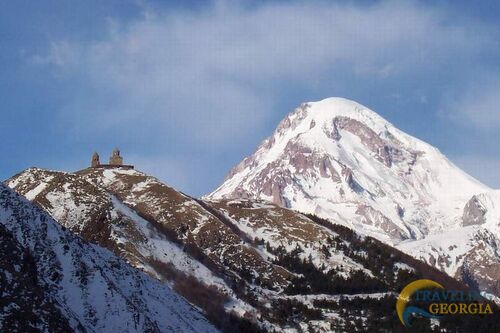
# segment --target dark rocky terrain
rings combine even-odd
[[[122,259],[103,248],[89,243],[60,225],[38,206],[28,201],[0,183],[0,296],[0,332],[189,332],[218,332],[200,312],[164,284],[133,268]]]
[[[430,278],[450,288],[466,290],[466,286],[443,273],[371,237],[358,234],[346,227],[321,218],[296,212],[265,201],[251,200],[201,200],[190,197],[141,172],[118,168],[90,168],[74,173],[65,173],[34,168],[28,169],[7,181],[8,185],[46,211],[63,226],[90,242],[106,248],[123,258],[132,266],[161,281],[169,283],[175,291],[200,308],[215,325],[227,332],[266,332],[399,331],[402,327],[395,313],[396,296],[407,283],[419,278]],[[422,329],[431,331],[429,322],[421,320]]]

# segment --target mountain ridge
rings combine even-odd
[[[62,225],[93,243],[107,248],[126,260],[129,264],[170,285],[188,300],[202,309],[211,320],[224,319],[226,323],[217,323],[228,332],[297,332],[308,330],[316,332],[345,331],[382,326],[393,331],[400,327],[397,317],[392,315],[396,294],[407,282],[420,277],[432,278],[451,288],[467,288],[462,284],[431,267],[371,238],[362,237],[351,230],[262,201],[234,200],[198,201],[171,188],[154,178],[136,170],[88,168],[70,175],[41,169],[27,169],[6,182],[22,194],[30,193],[32,201],[48,212]],[[350,321],[360,316],[355,310],[358,302],[367,302],[365,321],[353,325]],[[382,322],[374,323],[372,318],[382,318]],[[340,301],[345,312],[340,316]],[[288,317],[289,311],[294,311],[296,316]],[[99,211],[105,214],[88,214],[93,211]]]
[[[91,243],[109,250],[135,268],[166,284],[202,311],[209,320],[224,332],[316,332],[378,330],[396,332],[404,330],[393,310],[397,294],[408,282],[423,278],[432,279],[451,289],[488,291],[499,295],[500,243],[496,235],[497,193],[464,174],[433,147],[398,130],[374,112],[348,100],[333,98],[317,103],[303,104],[283,120],[271,137],[263,141],[253,156],[248,157],[235,167],[218,194],[197,199],[178,191],[154,177],[134,169],[117,166],[102,168],[92,167],[71,173],[32,168],[25,170],[5,181],[7,185],[51,215],[56,222]],[[454,317],[439,324],[442,329],[455,329],[464,323]],[[467,323],[488,332],[490,322],[486,320]],[[421,319],[422,332],[433,332],[431,323]],[[329,107],[339,104],[342,110],[332,112]],[[464,183],[466,191],[459,191]]]
[[[401,244],[402,249],[408,250],[407,242],[422,240],[428,237],[472,224],[480,224],[494,235],[498,235],[500,231],[500,218],[496,207],[500,206],[500,200],[491,189],[458,168],[434,147],[399,130],[375,112],[355,102],[341,98],[330,98],[317,102],[303,103],[280,122],[273,134],[262,142],[253,154],[246,157],[228,173],[226,180],[204,199],[243,198],[265,200],[306,213],[311,213],[344,225],[393,245]],[[500,263],[500,254],[496,241],[493,245],[485,236],[492,272],[496,272]],[[461,279],[458,270],[450,270],[466,254],[464,250],[458,257],[452,258],[445,271]],[[418,258],[434,265],[448,255],[444,249],[436,258],[418,254]],[[478,234],[466,232],[456,245],[473,241]],[[480,284],[497,292],[498,287],[491,287],[492,280]],[[430,246],[423,242],[419,242],[425,247]]]
[[[168,287],[133,269],[121,259],[104,249],[88,243],[58,224],[44,211],[2,184],[0,184],[0,243],[14,251],[2,255],[0,277],[8,283],[2,286],[2,306],[0,313],[0,329],[9,331],[76,332],[126,331],[131,332],[218,332],[199,312]],[[17,262],[18,265],[27,265],[26,269],[8,269],[9,261],[19,257],[19,253],[31,259]],[[22,280],[12,280],[20,271],[25,272]],[[12,297],[17,306],[8,302],[8,297]],[[41,295],[39,299],[32,297],[33,293]],[[24,289],[14,288],[13,284],[19,285]],[[43,311],[49,314],[45,321]],[[43,305],[43,309],[36,309],[39,304]]]

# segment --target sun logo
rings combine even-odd
[[[415,314],[421,315],[430,318],[439,318],[441,317],[432,314],[421,308],[412,306],[407,307],[407,304],[410,300],[411,296],[416,292],[423,289],[428,289],[432,288],[445,289],[442,285],[434,281],[426,279],[422,279],[410,283],[402,290],[397,300],[396,305],[396,310],[399,318],[403,325],[407,327],[411,326],[409,320],[412,315]]]

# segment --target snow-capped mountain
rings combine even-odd
[[[199,312],[167,286],[130,267],[125,261],[102,248],[89,244],[60,225],[45,212],[0,183],[0,246],[2,253],[0,260],[0,295],[0,331],[11,332],[218,332]]]
[[[127,260],[129,264],[173,286],[174,290],[205,311],[205,315],[227,332],[319,332],[368,330],[382,327],[388,329],[400,324],[392,309],[398,292],[410,281],[424,277],[433,279],[453,289],[464,289],[464,285],[435,269],[377,240],[359,235],[346,227],[336,225],[315,216],[307,215],[266,202],[253,200],[198,200],[181,193],[150,176],[135,170],[116,168],[90,168],[74,173],[68,173],[30,168],[6,181],[8,185],[40,206],[62,225],[89,241],[107,248]],[[363,314],[358,311],[360,302],[365,304]]]
[[[476,289],[483,291],[487,291],[495,295],[500,295],[500,242],[497,236],[488,230],[478,226],[466,226],[468,227],[458,228],[441,233],[430,235],[420,240],[403,242],[398,245],[399,249],[433,266],[466,283]]]
[[[488,192],[478,194],[473,196],[466,204],[463,212],[462,221],[462,226],[475,225],[479,225],[491,231],[498,236],[500,233],[500,190],[493,190]]]
[[[296,210],[317,215],[393,245],[401,244],[401,249],[465,281],[497,291],[500,262],[499,238],[500,201],[498,194],[460,170],[435,148],[401,131],[374,112],[355,102],[340,98],[329,98],[321,101],[302,104],[285,118],[270,137],[263,141],[256,151],[231,170],[223,184],[205,198],[210,199],[230,199],[245,198],[265,200]],[[467,266],[467,277],[463,276],[465,256],[473,257],[470,252],[480,244],[484,247],[484,266],[475,260],[480,267]],[[458,247],[458,251],[448,251],[448,246]],[[475,228],[462,229],[470,225],[480,226]],[[449,232],[456,236],[449,239]],[[436,246],[441,247],[442,252],[436,250]]]

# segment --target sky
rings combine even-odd
[[[301,103],[336,96],[352,99],[372,109],[402,130],[437,147],[458,166],[491,187],[500,189],[500,32],[500,4],[490,1],[150,1],[129,0],[44,1],[0,1],[0,179],[5,179],[31,166],[74,172],[87,167],[95,150],[106,160],[114,147],[119,147],[125,161],[188,194],[200,196],[217,188],[230,168],[252,153],[261,141],[270,135],[280,120]]]

